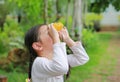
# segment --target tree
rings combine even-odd
[[[106,8],[106,6],[107,8],[110,3],[115,6],[116,9],[119,10],[120,10],[119,0],[88,0],[89,5],[88,3],[88,9],[90,12],[94,12],[98,13],[103,12]]]
[[[6,0],[3,4],[0,4],[0,23],[1,31],[4,31],[4,28],[3,28],[6,17],[6,16],[10,11],[11,9],[9,4]]]
[[[61,15],[61,9],[59,4],[60,0],[56,0],[56,20],[54,21],[58,21],[60,19]]]
[[[24,21],[32,25],[40,23],[44,23],[45,22],[44,19],[44,13],[45,15],[44,10],[44,1],[47,1],[45,0],[33,0],[35,1],[31,0],[9,0],[10,4],[14,3],[15,4],[15,8],[18,9],[17,11],[19,12],[19,9],[22,13],[23,11],[24,17],[25,18],[26,18]],[[43,20],[40,20],[41,19]]]
[[[70,4],[71,0],[66,0],[68,1],[67,5],[67,9],[65,10],[67,10],[66,19],[66,27],[68,27],[69,18],[70,14]]]
[[[82,32],[81,34],[82,28],[82,0],[74,0],[74,5],[73,18],[73,23],[72,30],[73,32],[71,33],[74,33],[75,30],[75,35],[73,34],[71,35],[79,38],[78,39],[82,38],[81,37]]]
[[[44,24],[48,24],[48,0],[44,0]]]

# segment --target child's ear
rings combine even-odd
[[[33,49],[37,51],[41,51],[43,48],[40,42],[34,42],[32,45]]]

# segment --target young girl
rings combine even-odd
[[[70,37],[66,28],[64,28],[60,31],[58,32],[51,23],[50,25],[39,25],[32,28],[26,33],[25,38],[25,44],[28,49],[28,50],[30,54],[30,58],[29,75],[29,80],[30,78],[32,82],[63,82],[63,75],[68,73],[69,67],[73,67],[85,64],[89,59],[89,58],[86,52],[82,46],[81,42],[74,42]],[[66,52],[66,46],[67,44],[70,48],[72,50],[73,54],[67,55]],[[60,42],[60,40],[63,40],[63,42]]]

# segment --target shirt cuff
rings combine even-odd
[[[76,44],[72,46],[71,45],[70,49],[73,50],[83,45],[82,44],[80,41],[78,41],[74,43]]]

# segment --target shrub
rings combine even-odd
[[[0,47],[0,53],[8,52],[13,46],[10,46],[14,44],[12,43],[14,43],[15,46],[15,43],[14,42],[17,42],[18,40],[18,44],[19,43],[23,41],[23,33],[20,26],[19,26],[17,22],[16,22],[12,19],[8,17],[6,20],[6,23],[4,23],[4,31],[0,32],[0,44],[1,42]],[[18,48],[19,46],[21,48],[21,46],[20,45],[22,44],[19,45],[16,43]]]
[[[85,16],[85,24],[84,24],[86,28],[91,28],[96,31],[100,31],[100,23],[99,23],[102,18],[102,15],[101,14],[91,13],[87,13]]]
[[[94,50],[92,51],[96,50],[96,52],[99,47],[99,39],[96,33],[95,32],[91,32],[93,31],[89,29],[83,29],[82,34],[82,42],[84,46],[86,49],[87,50]]]
[[[102,18],[102,16],[98,14],[92,13],[87,13],[85,16],[85,22],[87,26],[90,26],[88,25],[93,26],[93,22],[96,21],[100,21]]]

